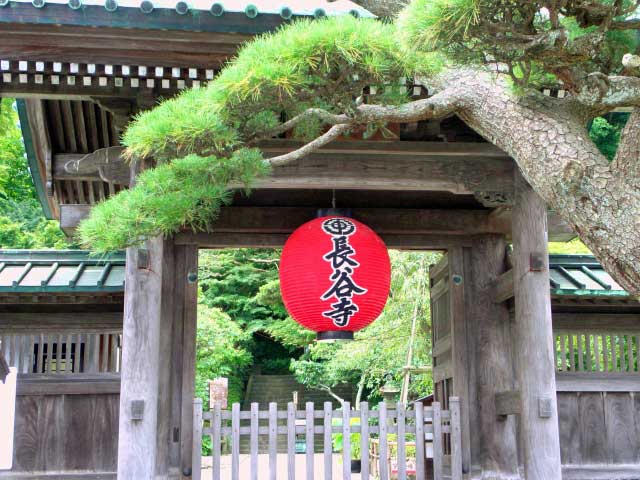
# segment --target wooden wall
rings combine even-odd
[[[79,473],[84,478],[93,478],[88,472],[115,472],[117,463],[119,393],[104,394],[74,395],[67,394],[47,395],[21,395],[17,396],[13,471],[1,476],[19,472],[37,472],[66,473],[61,478],[73,478],[67,474]],[[47,478],[43,475],[37,475],[32,478]]]
[[[562,463],[566,465],[629,464],[640,464],[640,394],[635,392],[558,392],[558,402]]]

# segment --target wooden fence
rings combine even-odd
[[[0,335],[0,355],[4,357],[8,364],[17,368],[19,374],[62,374],[99,373],[116,373],[120,371],[122,350],[121,345],[121,332],[89,332],[85,333],[64,331],[66,332],[31,335],[17,334]]]
[[[305,444],[305,480],[314,480],[315,436],[320,435],[323,441],[322,458],[324,480],[332,480],[334,456],[333,441],[335,435],[342,434],[342,480],[351,480],[351,438],[359,439],[361,452],[361,480],[371,480],[374,474],[381,480],[407,480],[407,445],[415,446],[415,479],[426,479],[427,451],[432,450],[433,480],[462,480],[462,459],[460,425],[460,402],[456,396],[449,399],[449,410],[442,410],[438,402],[427,408],[420,403],[408,407],[400,403],[393,410],[381,402],[376,409],[370,409],[367,402],[361,403],[359,410],[352,410],[346,401],[343,409],[333,410],[331,402],[325,402],[323,410],[315,410],[313,403],[307,403],[304,410],[298,410],[294,403],[289,403],[287,410],[277,410],[277,403],[270,403],[267,411],[261,411],[257,403],[252,403],[250,411],[241,411],[238,403],[234,403],[231,410],[221,410],[220,405],[215,403],[213,410],[203,412],[201,399],[194,400],[194,452],[192,473],[194,480],[201,480],[201,449],[203,436],[211,437],[212,459],[211,480],[240,480],[240,445],[242,436],[249,436],[250,480],[266,479],[281,480],[285,470],[287,480],[294,480],[296,469],[296,439],[303,436]],[[231,479],[221,477],[222,454],[221,448],[224,438],[231,444]],[[268,436],[268,471],[260,472],[258,454],[259,436]],[[278,436],[284,436],[287,440],[286,467],[278,469]],[[369,454],[372,441],[376,444],[377,465],[371,465]],[[390,462],[390,444],[395,446],[395,462]],[[427,437],[432,439],[432,448],[427,448]]]
[[[556,351],[557,355],[556,363],[558,371],[589,372],[637,372],[639,365],[640,332],[583,332],[561,331],[555,333],[557,347]]]

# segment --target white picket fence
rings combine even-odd
[[[201,399],[194,400],[194,435],[192,476],[194,480],[201,480],[201,449],[203,436],[211,436],[212,454],[212,468],[205,478],[215,480],[283,480],[285,470],[287,480],[295,480],[296,464],[296,435],[305,436],[305,480],[314,480],[315,442],[317,435],[322,437],[323,480],[332,480],[334,456],[332,441],[334,434],[343,434],[342,465],[342,480],[351,480],[351,434],[360,433],[361,461],[360,479],[408,480],[406,444],[415,445],[415,475],[415,479],[462,480],[462,461],[460,423],[460,403],[458,397],[450,397],[448,410],[442,410],[439,403],[426,407],[419,403],[408,406],[399,403],[393,410],[381,402],[376,409],[370,409],[367,402],[360,403],[360,410],[352,410],[346,401],[343,409],[333,410],[331,402],[325,402],[323,410],[314,410],[314,403],[307,403],[305,410],[298,410],[294,403],[289,403],[287,410],[277,410],[277,403],[270,403],[267,411],[260,411],[257,403],[252,403],[250,411],[241,411],[238,403],[234,403],[231,410],[222,410],[217,403],[211,411],[203,412]],[[240,446],[242,436],[249,436],[250,477],[240,479]],[[221,478],[221,447],[225,437],[231,446],[231,478]],[[259,472],[258,452],[260,436],[268,436],[268,471]],[[286,469],[282,465],[278,468],[278,436],[287,438]],[[375,466],[370,461],[370,440],[376,443]],[[396,468],[391,468],[390,444],[394,444]],[[433,461],[427,478],[428,458]]]

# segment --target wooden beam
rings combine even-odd
[[[257,181],[253,188],[318,189],[416,190],[448,191],[461,194],[470,194],[476,191],[496,191],[511,195],[512,188],[513,162],[494,146],[483,143],[395,142],[352,141],[335,142],[313,154],[293,164],[276,168],[270,175]],[[59,154],[54,157],[54,179],[59,180],[99,179],[102,173],[96,168],[88,168],[96,162],[77,154]],[[271,140],[258,144],[268,158],[291,151],[303,144],[287,140]],[[109,161],[115,168],[120,151],[115,148],[109,150]],[[80,171],[72,167],[77,161],[88,165]],[[119,184],[128,184],[122,167],[122,178],[118,177]]]
[[[557,392],[640,392],[640,385],[637,372],[556,372]]]
[[[640,314],[592,313],[559,313],[557,312],[553,314],[553,325],[554,331],[563,331],[572,332],[612,334],[620,332],[637,334],[640,333]]]
[[[27,396],[28,395],[85,395],[120,394],[120,374],[102,373],[100,374],[72,374],[68,375],[64,374],[53,375],[45,374],[23,374],[19,375],[19,380],[17,384],[17,395]]]
[[[250,39],[251,35],[239,33],[188,31],[181,31],[179,35],[167,35],[166,31],[158,29],[115,28],[105,25],[98,28],[87,26],[51,24],[28,24],[21,19],[14,23],[8,24],[0,22],[0,58],[10,60],[28,60],[120,65],[160,65],[170,67],[196,67],[211,68],[219,65],[235,53],[240,45]],[[103,6],[99,9],[112,19],[115,14],[106,13]],[[218,18],[207,14],[213,22],[219,22]],[[2,11],[6,21],[8,11]],[[148,23],[148,17],[143,17],[144,24]],[[34,10],[30,4],[24,6],[28,9]],[[56,8],[56,4],[47,7]],[[68,10],[65,4],[62,8]]]
[[[175,236],[176,245],[196,245],[200,248],[209,249],[240,248],[282,248],[290,234],[250,233],[198,233],[182,232]],[[383,240],[388,248],[404,250],[447,250],[455,247],[472,246],[470,237],[463,235],[429,235],[425,234],[413,235],[391,234],[380,234]]]
[[[520,413],[520,391],[506,391],[504,392],[497,392],[494,397],[495,409],[496,415],[501,416],[515,415]],[[515,439],[513,439],[514,445],[515,447]]]
[[[545,203],[534,191],[518,171],[515,180],[515,203],[513,213],[513,247],[515,306],[515,338],[516,368],[521,397],[520,427],[522,435],[525,475],[528,480],[562,480],[555,374],[555,346],[552,326],[547,239],[547,213]]]
[[[64,332],[99,333],[107,331],[118,331],[122,329],[123,317],[121,312],[107,312],[94,311],[90,312],[63,313],[49,312],[45,314],[38,312],[23,312],[9,313],[3,312],[0,316],[0,329],[4,333],[16,333],[29,334],[35,331],[39,333],[57,333]]]

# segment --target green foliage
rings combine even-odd
[[[568,242],[549,242],[549,254],[577,254],[592,255],[591,251],[584,245],[578,237]]]
[[[628,114],[610,114],[606,117],[597,117],[592,122],[589,130],[589,134],[594,143],[598,146],[600,152],[610,160],[614,159],[620,139],[621,133],[628,118]]]
[[[64,236],[60,230],[57,222],[45,220],[41,207],[37,199],[35,190],[25,155],[21,132],[18,126],[18,117],[13,107],[13,99],[5,98],[0,100],[0,248],[62,248],[67,247]]]
[[[220,377],[229,377],[229,403],[242,401],[242,390],[244,386],[244,379],[252,360],[252,356],[245,346],[250,339],[250,334],[244,331],[239,324],[233,321],[227,314],[216,308],[211,308],[200,302],[198,306],[196,369],[196,383],[195,390],[196,396],[205,399],[205,409],[208,402],[208,381]]]
[[[634,30],[616,30],[615,26],[606,23],[609,11],[619,21],[633,16],[632,3],[601,1],[552,3],[541,1],[517,0],[506,2],[491,0],[413,0],[401,14],[397,22],[404,49],[420,52],[439,52],[447,56],[449,62],[460,65],[477,64],[489,64],[509,74],[518,89],[548,85],[562,79],[568,89],[591,73],[616,74],[622,71],[621,58],[626,53],[634,52],[638,45],[638,38]]]
[[[201,252],[199,279],[202,292],[202,301],[211,307],[221,309],[249,335],[246,346],[253,359],[253,365],[266,374],[288,374],[290,358],[299,356],[300,345],[284,342],[272,333],[282,325],[287,323],[287,315],[280,299],[278,276],[279,251],[262,249],[229,249],[231,250]],[[302,337],[308,337],[308,333],[298,329]],[[295,333],[291,332],[291,339],[295,338]]]
[[[229,203],[231,195],[230,183],[244,184],[247,189],[256,178],[267,173],[268,169],[258,149],[239,149],[229,158],[203,157],[191,155],[143,172],[138,178],[135,188],[125,190],[94,208],[90,217],[79,225],[79,237],[83,243],[98,252],[106,252],[138,244],[145,239],[158,234],[173,234],[185,225],[195,230],[205,229],[209,222],[215,219],[221,205]]]

